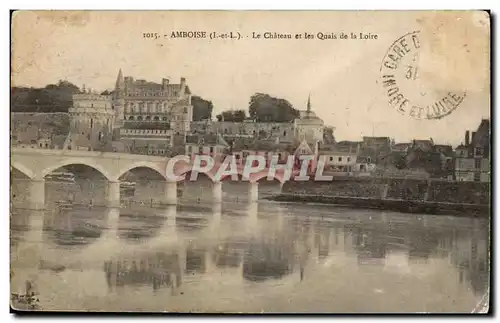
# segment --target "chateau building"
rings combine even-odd
[[[185,135],[190,131],[193,109],[191,103],[191,92],[186,83],[186,79],[182,77],[179,84],[171,84],[167,78],[163,78],[160,84],[143,80],[134,80],[131,76],[124,77],[120,68],[116,81],[114,90],[110,93],[99,94],[87,92],[84,88],[82,93],[73,95],[73,106],[69,109],[70,121],[70,141],[75,141],[79,137],[85,137],[89,144],[89,149],[101,148],[112,141],[122,141],[129,151],[155,151],[161,154],[166,153],[167,148],[173,146],[173,135]]]
[[[191,103],[191,92],[186,83],[186,79],[182,77],[179,84],[170,84],[169,79],[163,78],[161,83],[149,82],[145,80],[134,80],[131,76],[123,77],[121,69],[117,78],[113,95],[113,102],[116,112],[117,119],[116,126],[119,127],[123,124],[138,122],[145,123],[151,122],[168,124],[170,129],[177,133],[186,133],[190,131],[193,109]]]

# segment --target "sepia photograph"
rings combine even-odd
[[[490,314],[491,192],[491,17],[489,11],[97,11],[53,11],[19,10],[10,12],[11,45],[10,70],[10,313],[57,312],[280,314],[423,314]]]

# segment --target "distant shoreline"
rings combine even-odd
[[[341,207],[364,209],[373,209],[395,211],[406,213],[419,213],[424,214],[447,215],[470,217],[475,217],[486,218],[490,216],[490,205],[480,204],[451,203],[437,202],[427,202],[416,200],[402,200],[374,198],[352,197],[348,197],[321,195],[289,194],[279,194],[267,197],[264,199],[281,202],[293,202],[316,203],[327,205],[333,205]]]

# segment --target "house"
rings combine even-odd
[[[359,152],[362,142],[356,141],[341,141],[334,144],[333,147],[336,151],[342,152],[357,153]]]
[[[218,160],[222,160],[228,151],[230,146],[224,139],[220,134],[194,134],[186,136],[185,151],[185,155],[189,156],[193,158],[197,155],[208,155],[213,157]]]
[[[273,157],[277,156],[279,164],[284,164],[288,161],[288,156],[292,155],[294,151],[292,145],[288,143],[278,143],[274,140],[258,140],[255,138],[236,138],[225,140],[230,144],[229,154],[235,157],[237,164],[245,164],[248,156],[264,156],[268,165],[269,165]]]
[[[486,119],[483,119],[477,129],[471,136],[469,131],[466,131],[465,136],[465,145],[460,145],[455,151],[456,154],[454,167],[455,177],[456,181],[473,181],[490,182],[490,171],[491,167],[490,158],[490,120]]]
[[[357,159],[357,154],[354,152],[347,152],[339,151],[332,149],[328,147],[323,147],[318,150],[318,158],[323,160],[325,165],[324,169],[325,173],[330,172],[352,173],[355,167]]]
[[[425,152],[428,152],[433,150],[434,144],[433,139],[431,138],[428,140],[419,140],[415,139],[413,140],[411,148],[416,149],[418,148]]]
[[[364,148],[371,148],[378,151],[389,151],[391,146],[391,139],[388,137],[369,137],[365,136],[363,137],[362,146]]]
[[[371,157],[370,157],[361,156],[357,157],[355,166],[352,170],[359,175],[363,176],[368,175],[375,171],[376,169],[376,164],[372,162]]]
[[[393,145],[392,144],[391,151],[394,152],[404,153],[406,154],[411,146],[412,146],[412,143],[397,143]]]

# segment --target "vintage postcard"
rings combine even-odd
[[[11,28],[11,150],[10,257],[11,307],[13,311],[76,311],[222,313],[483,313],[489,312],[490,258],[491,121],[490,116],[490,16],[488,11],[14,11]]]

